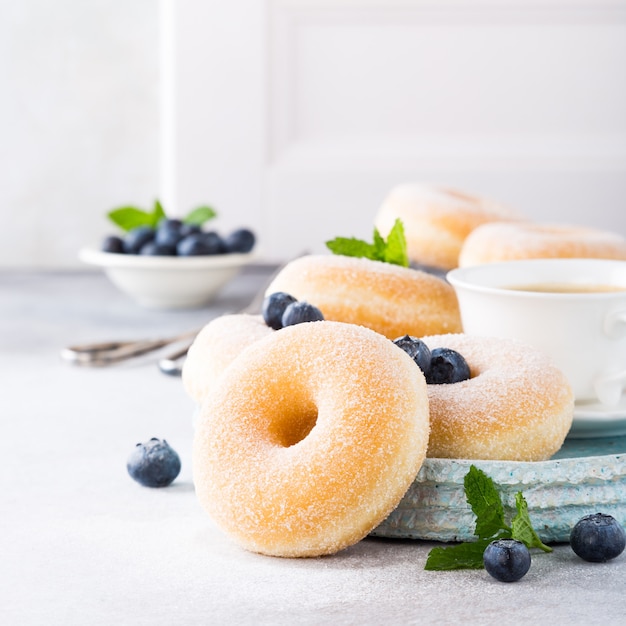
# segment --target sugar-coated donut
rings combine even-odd
[[[626,239],[619,234],[575,225],[527,223],[492,223],[478,227],[467,238],[462,248],[459,259],[459,266],[465,267],[494,262],[521,259],[550,258],[593,258],[626,260]]]
[[[455,291],[448,283],[432,274],[383,262],[338,255],[312,255],[299,258],[289,263],[275,278],[266,291],[267,295],[280,291],[287,292],[299,300],[305,300],[318,307],[326,319],[362,325],[393,339],[406,334],[417,336],[461,331],[461,322],[459,309]]]
[[[453,384],[428,385],[431,427],[428,457],[437,458],[531,461],[546,460],[559,450],[572,424],[574,405],[574,396],[566,377],[544,353],[516,340],[458,334],[424,337],[423,340],[431,350],[438,347],[450,348],[460,353],[470,365],[471,379]]]
[[[245,348],[274,331],[266,325],[261,315],[233,314],[221,316],[212,320],[201,329],[190,347],[182,369],[182,382],[187,393],[200,405],[210,390],[215,384],[225,369]]]
[[[375,218],[375,224],[383,236],[387,235],[398,218],[403,221],[409,257],[414,264],[439,268],[448,270],[457,267],[460,250],[465,239],[473,229],[487,222],[520,219],[512,210],[491,200],[450,189],[415,183],[400,185],[392,189],[381,205]]]
[[[393,510],[415,477],[425,457],[429,430],[428,404],[425,379],[410,357],[386,338],[364,327],[324,320],[286,327],[256,342],[231,363],[202,406],[193,444],[193,469],[196,492],[200,502],[220,528],[246,549],[273,556],[300,557],[331,554],[362,539]]]

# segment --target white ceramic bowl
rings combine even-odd
[[[238,254],[228,254],[184,257],[131,255],[102,252],[94,248],[83,248],[78,256],[84,262],[102,268],[110,279],[118,288],[144,307],[158,309],[174,309],[199,307],[211,301],[222,287],[227,283],[246,265],[252,260],[254,253]]]

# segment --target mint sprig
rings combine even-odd
[[[335,254],[363,258],[385,262],[405,267],[409,267],[409,261],[403,223],[398,218],[385,240],[376,227],[374,230],[372,243],[355,238],[338,237],[326,242],[326,246]]]
[[[467,501],[476,517],[475,532],[478,540],[444,547],[433,548],[429,553],[425,566],[426,570],[437,571],[463,569],[483,569],[483,551],[494,539],[511,538],[521,541],[529,548],[537,548],[549,553],[553,549],[543,543],[532,526],[528,510],[528,505],[521,491],[517,493],[515,499],[517,512],[511,522],[510,526],[505,523],[504,509],[499,491],[493,480],[481,470],[472,465],[464,480],[464,488]]]
[[[115,209],[107,213],[109,219],[125,232],[129,231],[140,226],[148,226],[155,229],[161,220],[167,217],[165,212],[159,200],[156,200],[151,211],[147,211],[135,206],[123,206]],[[188,213],[182,220],[184,223],[195,224],[200,226],[217,215],[214,209],[208,206],[200,206]]]

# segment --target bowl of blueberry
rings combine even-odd
[[[253,231],[248,228],[239,228],[224,235],[215,230],[206,228],[206,223],[216,217],[216,212],[208,206],[198,207],[182,218],[167,217],[158,200],[151,212],[134,207],[122,207],[108,213],[108,217],[120,228],[120,234],[107,235],[99,246],[80,250],[79,256],[82,261],[102,268],[114,285],[144,307],[161,309],[192,308],[205,305],[253,258],[256,239]]]

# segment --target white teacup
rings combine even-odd
[[[546,352],[567,377],[572,387],[577,403],[599,402],[606,406],[615,406],[620,402],[626,383],[626,261],[586,259],[538,259],[489,264],[451,270],[446,276],[457,292],[464,331],[469,334],[517,338]]]

